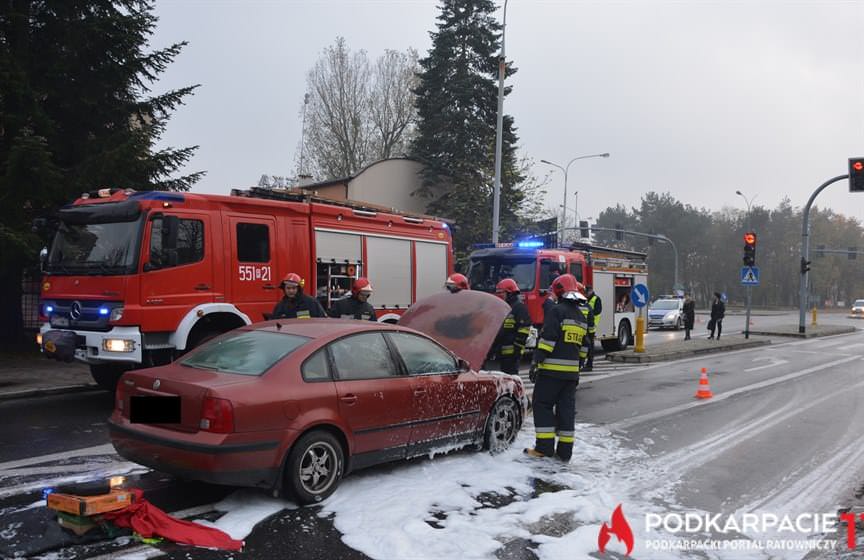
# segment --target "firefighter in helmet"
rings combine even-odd
[[[595,333],[598,322],[599,323],[602,310],[602,300],[594,291],[592,286],[588,284],[587,291],[582,292],[587,299],[587,303],[593,313],[594,319],[591,330],[589,334],[588,352],[586,361],[584,371],[593,371],[594,351]]]
[[[450,275],[445,282],[445,288],[452,293],[457,293],[460,291],[470,289],[469,283],[467,277],[459,273],[455,273]]]
[[[580,359],[584,359],[589,324],[593,321],[593,315],[586,318],[579,306],[579,300],[585,296],[578,292],[577,281],[573,275],[565,274],[558,277],[551,287],[558,297],[558,302],[546,315],[529,374],[530,379],[534,382],[533,411],[536,441],[534,447],[524,450],[531,457],[550,457],[555,456],[564,461],[569,461],[572,455],[575,430],[575,393],[579,378]]]
[[[527,307],[520,301],[520,290],[518,285],[511,277],[500,281],[496,287],[496,295],[511,305],[511,311],[507,316],[495,340],[494,347],[499,358],[501,371],[513,375],[518,375],[519,360],[524,349],[529,333],[531,322]]]
[[[592,352],[592,348],[595,340],[597,317],[592,313],[594,312],[586,295],[586,288],[582,283],[577,281],[577,292],[579,296],[576,301],[588,325],[587,339],[586,343],[587,349],[584,355],[580,355],[580,372],[587,372],[593,370],[593,363],[590,367],[585,363],[588,358],[593,359]]]
[[[304,280],[297,274],[292,272],[286,275],[280,285],[284,295],[282,299],[277,303],[271,315],[270,319],[306,319],[318,317],[326,317],[325,311],[317,300],[303,293]]]
[[[364,277],[360,277],[353,282],[351,289],[351,296],[336,301],[331,307],[329,311],[329,316],[336,318],[377,321],[374,309],[368,301],[369,297],[373,294],[373,289],[371,284],[368,279]]]

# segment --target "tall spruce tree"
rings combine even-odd
[[[501,27],[493,15],[497,7],[489,0],[442,0],[436,32],[430,32],[433,42],[429,55],[420,61],[421,70],[417,89],[418,133],[412,148],[412,155],[424,163],[424,186],[418,194],[432,198],[443,186],[443,194],[429,205],[429,212],[455,220],[457,227],[454,241],[458,252],[463,252],[472,243],[491,240],[498,87],[497,82]],[[517,141],[512,117],[505,115],[503,124],[501,211],[501,232],[505,239],[519,227],[520,216],[516,211],[526,202],[532,202],[532,186],[523,184],[526,178],[524,167],[517,162],[515,148]],[[507,65],[507,76],[515,74],[515,68]]]
[[[166,190],[187,190],[203,173],[171,177],[193,154],[197,147],[156,149],[155,145],[165,129],[169,116],[197,86],[153,94],[150,87],[184,47],[185,42],[150,51],[147,45],[157,23],[150,0],[11,0],[0,3],[0,295],[0,342],[13,342],[21,336],[21,271],[34,264],[43,241],[31,232],[32,218],[49,213],[84,192],[106,186]]]

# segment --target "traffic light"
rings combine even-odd
[[[849,188],[850,192],[864,192],[864,157],[860,158],[849,158]]]
[[[580,236],[583,238],[590,238],[589,225],[588,221],[580,221],[579,224],[580,232]]]
[[[800,261],[801,270],[801,274],[803,274],[807,273],[810,269],[810,267],[811,261],[803,259],[805,258],[801,256],[801,263]]]
[[[743,261],[746,266],[755,266],[756,258],[756,244],[757,240],[755,232],[748,232],[744,234],[744,239],[745,243]]]

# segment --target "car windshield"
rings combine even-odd
[[[679,300],[660,300],[655,302],[651,306],[652,309],[665,310],[674,310],[679,308]]]
[[[133,272],[138,251],[139,234],[142,222],[137,220],[132,222],[101,223],[95,224],[68,224],[61,221],[50,250],[46,265],[46,271],[55,274],[119,274]]]
[[[243,375],[260,376],[277,362],[310,340],[308,337],[256,330],[254,331],[232,331],[205,344],[181,361],[182,365],[196,368]]]
[[[533,290],[535,281],[536,260],[532,257],[521,259],[516,258],[500,259],[483,258],[472,259],[468,273],[471,289],[494,293],[497,283],[502,279],[511,278],[515,280],[521,291]]]

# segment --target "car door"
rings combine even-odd
[[[416,418],[414,407],[414,386],[412,378],[403,374],[393,357],[382,333],[375,331],[351,335],[332,342],[328,346],[335,372],[339,411],[351,434],[355,467],[396,459],[404,458],[411,433],[411,424]]]
[[[480,410],[479,385],[476,374],[469,370],[462,370],[456,358],[432,340],[414,333],[402,332],[388,332],[387,336],[414,384],[414,407],[418,417],[413,426],[409,455],[419,455],[435,448],[472,440],[483,424]]]

